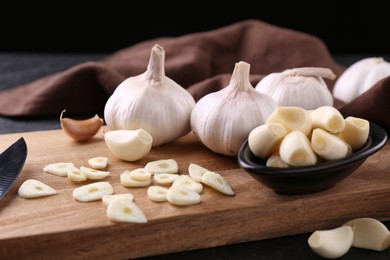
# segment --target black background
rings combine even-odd
[[[0,4],[0,52],[82,52],[95,53],[100,52],[109,53],[142,41],[158,37],[167,36],[173,37],[195,32],[207,31],[247,19],[258,19],[279,26],[305,32],[317,36],[323,40],[333,54],[348,53],[381,54],[390,53],[390,25],[386,1],[353,1],[349,3],[345,1],[282,1],[278,0],[262,1],[239,1],[222,2],[180,1],[175,4],[165,1],[106,1],[102,0],[88,1],[25,1],[15,0],[6,4]]]

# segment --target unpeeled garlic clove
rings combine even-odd
[[[66,110],[65,109],[61,112],[60,119],[60,124],[62,129],[63,129],[67,136],[74,140],[79,142],[84,141],[90,140],[94,136],[95,136],[102,126],[103,124],[103,120],[97,114],[93,117],[83,120],[79,120],[68,118],[64,118],[63,115]]]
[[[109,149],[114,155],[120,159],[127,161],[135,161],[139,160],[149,153],[152,147],[153,138],[149,133],[142,129],[135,130],[114,130],[104,133],[104,138],[105,142]]]
[[[348,252],[352,245],[354,234],[353,229],[349,226],[343,226],[328,230],[318,230],[312,233],[308,240],[308,244],[314,252],[324,258],[333,259],[338,258],[342,256]]]
[[[352,227],[354,235],[352,246],[360,248],[373,250],[377,251],[381,251],[385,250],[390,247],[390,232],[384,224],[376,219],[372,218],[364,217],[366,218],[359,218],[348,221],[344,225]]]

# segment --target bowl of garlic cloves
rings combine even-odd
[[[288,195],[298,195],[323,191],[331,188],[357,170],[365,161],[369,157],[381,149],[387,143],[387,133],[382,127],[365,119],[351,116],[345,117],[334,107],[325,105],[312,110],[306,110],[300,107],[279,107],[270,115],[265,123],[253,129],[246,140],[242,145],[237,156],[239,166],[247,172],[257,181],[279,194]]]

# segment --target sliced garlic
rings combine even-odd
[[[35,198],[47,196],[57,194],[57,191],[48,185],[42,182],[35,179],[28,179],[22,183],[18,190],[18,195],[23,198],[29,199],[30,198]]]
[[[343,225],[352,227],[354,234],[352,245],[354,247],[373,250],[378,251],[383,251],[390,247],[390,232],[384,224],[378,220],[373,218],[363,217],[364,218],[359,218],[348,221]]]
[[[203,185],[200,183],[195,181],[188,175],[181,175],[173,182],[171,187],[180,186],[186,187],[187,189],[200,193],[203,191]]]
[[[280,142],[287,133],[286,128],[282,124],[276,123],[267,123],[253,129],[250,133],[248,137],[248,145],[252,153],[256,156],[260,158],[265,159],[278,150]]]
[[[344,129],[340,132],[340,137],[348,143],[352,148],[355,151],[359,149],[364,146],[364,145],[367,141],[369,135],[370,127],[369,121],[361,118],[350,116],[349,116],[343,121],[345,121],[345,125]]]
[[[201,98],[195,105],[191,114],[191,127],[193,132],[202,143],[212,151],[229,156],[235,156],[253,128],[263,124],[277,106],[276,102],[269,96],[256,91],[249,80],[250,64],[241,61],[236,63],[228,86],[216,92],[209,93]]]
[[[126,187],[143,187],[147,186],[151,183],[152,179],[151,178],[143,180],[140,180],[134,179],[133,174],[131,174],[131,171],[124,171],[120,176],[120,180],[122,185]]]
[[[89,140],[94,136],[95,136],[102,126],[103,124],[103,120],[97,114],[93,117],[83,120],[77,120],[69,118],[63,118],[63,115],[66,110],[65,109],[61,112],[60,119],[60,124],[62,129],[63,129],[67,136],[76,141],[85,141]]]
[[[153,179],[156,184],[164,185],[168,185],[173,183],[179,176],[179,174],[169,173],[156,173],[153,175]]]
[[[59,176],[64,177],[68,176],[68,171],[73,169],[75,166],[73,163],[69,162],[60,162],[56,163],[52,163],[47,165],[43,168],[43,171],[49,173]]]
[[[280,145],[279,153],[282,160],[288,164],[292,166],[301,166],[314,165],[317,161],[317,157],[313,151],[309,140],[307,136],[301,131],[296,130],[287,134],[283,139]]]
[[[96,157],[88,159],[88,164],[94,169],[98,170],[106,168],[108,163],[108,158],[106,157]]]
[[[134,200],[134,195],[130,193],[123,193],[119,194],[107,194],[102,196],[102,201],[103,205],[107,207],[109,203],[113,201],[116,198],[120,197],[124,197],[128,198],[132,200]]]
[[[226,195],[235,195],[235,193],[228,182],[226,180],[223,176],[218,173],[209,171],[209,172],[204,173],[202,176],[202,183],[203,183]]]
[[[158,202],[163,202],[167,201],[167,198],[168,188],[163,187],[159,186],[150,186],[149,188],[148,186],[147,193],[148,197],[153,201]]]
[[[190,118],[191,112],[195,104],[195,100],[188,91],[173,80],[165,75],[165,52],[162,46],[155,44],[152,49],[147,69],[144,73],[128,78],[120,84],[109,98],[105,106],[104,115],[107,126],[112,130],[123,129],[132,130],[141,128],[148,132],[153,138],[153,146],[157,146],[165,144],[173,140],[190,132]]]
[[[125,197],[117,197],[111,201],[108,205],[106,210],[106,214],[108,219],[115,222],[134,223],[147,223],[148,221],[146,216],[140,208],[135,204],[131,198]]]
[[[333,71],[327,68],[315,67],[300,67],[286,70],[282,72],[272,73],[267,75],[260,80],[255,87],[256,90],[270,96],[277,102],[278,106],[288,106],[301,107],[307,110],[311,110],[324,105],[333,105],[333,99],[332,94],[323,78],[334,79],[336,76]]]
[[[99,180],[105,178],[110,175],[110,173],[109,171],[105,171],[99,170],[94,169],[83,166],[81,166],[80,169],[80,171],[86,175],[88,179],[97,180]]]
[[[114,155],[120,159],[127,161],[135,161],[139,160],[145,156],[150,152],[152,145],[153,138],[149,133],[142,129],[138,129],[136,130],[115,130],[104,133],[104,138],[105,142],[109,149]]]
[[[267,119],[266,123],[276,123],[280,124],[285,127],[288,133],[295,130],[298,130],[302,132],[306,135],[309,135],[312,129],[312,119],[308,111],[300,107],[277,107],[273,112]]]
[[[145,169],[152,173],[152,174],[159,173],[178,173],[179,171],[177,162],[173,159],[160,159],[162,160],[158,160],[149,162],[145,165]]]
[[[339,110],[332,106],[322,106],[318,108],[311,111],[310,113],[312,120],[312,125],[313,129],[318,128],[320,128],[327,131],[331,133],[337,133],[342,132],[345,126],[345,123],[343,115],[341,114]]]
[[[312,233],[308,240],[308,244],[315,253],[324,258],[333,259],[338,258],[346,254],[349,250],[351,248],[354,235],[353,229],[349,226],[343,226],[328,230],[318,230]]]
[[[201,182],[201,178],[203,174],[209,170],[199,165],[194,163],[190,163],[189,168],[188,166],[188,171],[190,176],[194,181]]]
[[[113,194],[113,189],[112,185],[108,182],[103,181],[101,182],[96,182],[89,184],[84,185],[74,189],[72,195],[75,200],[82,202],[88,202],[92,201],[101,200],[104,195],[109,194]]]
[[[130,171],[129,174],[134,180],[141,181],[150,181],[152,176],[151,172],[144,168],[137,168],[137,169]]]
[[[74,167],[68,171],[68,175],[67,176],[70,180],[78,182],[82,182],[87,180],[87,176],[78,168],[76,167]]]
[[[312,131],[311,146],[314,152],[322,158],[329,161],[331,160],[335,160],[344,158],[352,153],[352,149],[350,145],[338,136],[334,134],[328,132],[320,128],[317,128]]]
[[[180,185],[175,185],[177,186],[172,186],[168,189],[167,196],[167,200],[174,205],[185,206],[191,205],[198,204],[201,202],[201,197],[199,193],[189,189],[184,186]]]

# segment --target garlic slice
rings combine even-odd
[[[103,205],[107,207],[109,203],[113,201],[116,198],[120,197],[124,197],[128,198],[132,200],[134,200],[134,195],[130,193],[123,193],[119,194],[106,194],[102,196],[102,201]]]
[[[223,176],[218,173],[209,171],[209,172],[204,173],[202,176],[202,183],[203,183],[226,195],[235,195],[235,193],[228,182],[226,180]]]
[[[125,161],[135,161],[139,160],[145,156],[150,152],[152,145],[153,138],[149,133],[142,129],[135,130],[115,130],[104,133],[104,139],[106,144],[111,152],[117,157]]]
[[[173,183],[179,176],[179,174],[171,173],[156,173],[153,175],[153,179],[156,184],[164,185],[168,185]]]
[[[105,178],[110,175],[110,172],[108,171],[104,171],[93,169],[83,166],[81,166],[80,169],[81,172],[85,174],[85,176],[89,179],[97,180]]]
[[[278,106],[288,106],[301,107],[307,110],[311,110],[324,105],[334,105],[332,94],[323,78],[334,79],[336,76],[333,71],[327,68],[315,67],[301,67],[286,70],[282,72],[272,73],[267,75],[259,81],[255,87],[256,91],[269,95],[277,102]]]
[[[201,201],[201,197],[199,193],[189,189],[187,187],[180,185],[175,185],[177,186],[172,186],[168,189],[167,196],[167,200],[171,203],[175,205],[184,206],[199,204]]]
[[[148,221],[146,216],[140,208],[135,204],[131,198],[125,197],[117,197],[112,200],[108,205],[106,210],[106,214],[108,219],[115,222],[132,223],[147,223]]]
[[[113,194],[113,189],[112,185],[108,182],[103,181],[101,182],[96,182],[89,184],[84,185],[77,188],[73,190],[72,196],[78,201],[81,202],[88,202],[92,201],[101,200],[104,195],[109,194]]]
[[[163,202],[167,201],[168,188],[163,187],[159,186],[150,186],[147,190],[147,194],[149,198],[153,201],[158,202]]]
[[[97,114],[93,117],[83,120],[79,120],[68,118],[64,118],[63,115],[66,110],[65,109],[61,112],[60,119],[60,124],[62,129],[63,129],[67,136],[76,141],[85,141],[89,140],[96,135],[98,131],[99,131],[103,124],[103,120]]]
[[[173,182],[171,187],[181,186],[185,187],[190,190],[200,193],[203,191],[203,185],[200,183],[195,181],[188,175],[181,175]]]
[[[67,176],[70,180],[78,182],[82,182],[87,180],[87,176],[78,168],[76,167],[74,167],[68,171],[68,175]]]
[[[194,163],[190,163],[189,168],[188,166],[188,171],[190,176],[194,181],[201,182],[201,178],[203,174],[209,170],[199,165]]]
[[[47,196],[57,194],[57,191],[48,185],[42,182],[35,179],[28,179],[22,183],[18,190],[18,195],[23,198],[29,199],[31,198],[35,198]]]
[[[108,159],[109,158],[100,156],[101,157],[96,157],[88,159],[88,164],[94,169],[98,170],[106,168],[108,163]]]
[[[352,246],[355,247],[377,251],[383,251],[390,247],[390,232],[386,226],[378,220],[373,218],[363,217],[364,218],[359,218],[348,221],[343,225],[352,227],[354,235]]]
[[[179,171],[177,162],[173,159],[163,159],[159,160],[153,161],[148,162],[145,166],[145,169],[152,173],[152,174],[159,173],[178,173]]]
[[[318,230],[312,233],[308,240],[308,244],[315,253],[324,258],[333,259],[338,258],[346,254],[349,250],[351,248],[354,235],[353,229],[349,226],[343,226],[328,230]]]
[[[43,169],[44,172],[50,173],[61,177],[65,177],[68,176],[68,171],[73,169],[75,166],[73,163],[69,162],[60,162],[56,163],[53,163],[46,165]]]
[[[122,185],[126,187],[143,187],[148,186],[151,182],[152,179],[151,178],[143,180],[135,179],[131,173],[131,171],[124,171],[120,176],[120,180]]]
[[[141,181],[150,181],[150,180],[152,176],[151,172],[144,168],[137,168],[137,169],[130,171],[129,174],[134,180]]]
[[[241,61],[236,63],[233,71],[229,85],[219,91],[210,93],[202,97],[195,105],[191,114],[191,127],[194,134],[204,145],[214,152],[229,156],[236,156],[240,148],[248,136],[250,131],[257,126],[262,125],[277,106],[276,102],[269,96],[256,91],[249,80],[250,64]]]

